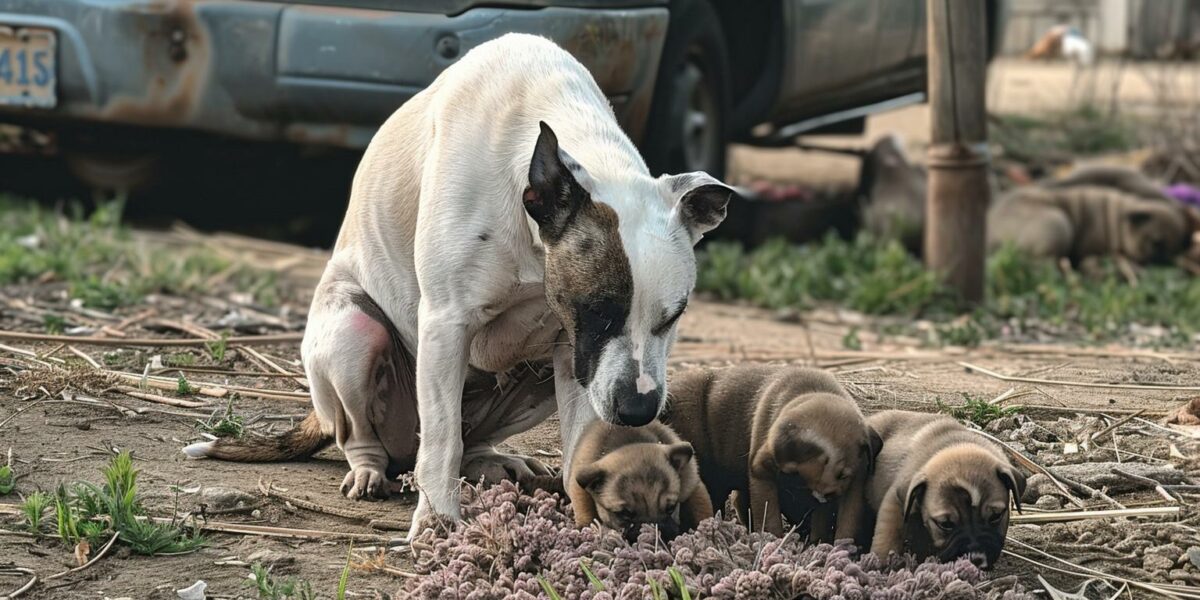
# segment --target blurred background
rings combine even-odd
[[[742,2],[734,0],[294,0],[281,1],[149,0],[0,0],[0,193],[43,200],[124,198],[126,217],[139,225],[166,226],[179,220],[204,230],[229,230],[326,248],[336,235],[356,161],[381,121],[474,46],[512,30],[544,35],[564,46],[590,68],[654,173],[702,169],[743,187],[747,201],[716,235],[756,244],[778,235],[804,242],[833,230],[847,237],[862,227],[877,169],[862,167],[873,145],[888,136],[914,178],[921,178],[930,126],[926,97],[926,1],[872,0]],[[991,157],[998,191],[1092,161],[1127,164],[1170,183],[1200,180],[1194,156],[1200,86],[1194,59],[1200,37],[1200,4],[1189,0],[982,0],[985,7]],[[905,192],[920,202],[921,184]]]

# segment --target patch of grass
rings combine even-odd
[[[972,423],[981,428],[985,428],[989,423],[999,418],[1019,413],[1020,407],[1004,407],[991,404],[987,399],[973,396],[964,392],[960,394],[964,401],[964,405],[952,405],[944,403],[939,397],[936,401],[936,407],[938,411],[946,414],[959,421]]]
[[[864,313],[931,319],[936,323],[929,343],[973,346],[1004,333],[1038,327],[1064,331],[1091,343],[1109,341],[1129,335],[1131,324],[1162,327],[1166,333],[1153,343],[1167,346],[1188,344],[1200,327],[1200,279],[1171,266],[1152,266],[1141,270],[1137,287],[1128,284],[1113,261],[1101,260],[1095,273],[1062,273],[1053,261],[1034,259],[1008,247],[994,252],[987,260],[987,300],[966,318],[958,320],[956,296],[895,242],[878,243],[865,234],[850,242],[831,236],[820,243],[798,246],[775,240],[749,252],[736,243],[713,242],[698,254],[699,266],[697,289],[723,300],[744,300],[769,308],[806,308],[823,303],[836,303]],[[857,333],[842,342],[851,348]]]
[[[227,343],[228,335],[222,332],[220,339],[212,342],[206,342],[205,347],[211,358],[215,361],[219,363],[223,361],[225,357],[227,349]]]
[[[992,116],[990,132],[993,141],[1001,146],[1006,157],[1022,162],[1038,164],[1055,163],[1066,157],[1125,151],[1136,148],[1140,143],[1138,132],[1142,125],[1127,114],[1105,114],[1092,105],[1083,105],[1075,109],[1036,116],[1011,114]]]
[[[230,437],[241,438],[245,433],[245,421],[243,417],[234,413],[233,408],[233,400],[231,397],[222,414],[215,413],[204,421],[197,420],[197,427],[200,431],[221,437]]]
[[[852,326],[842,339],[842,345],[845,349],[858,351],[862,349],[862,343],[859,335],[859,328],[856,326]]]
[[[197,361],[196,356],[188,352],[180,352],[167,355],[163,361],[166,366],[173,367],[191,367],[196,365]]]
[[[87,215],[80,204],[72,204],[63,211],[49,210],[37,204],[0,195],[0,286],[37,280],[64,284],[72,298],[80,299],[85,306],[107,310],[136,303],[149,293],[185,294],[212,291],[210,281],[218,274],[229,285],[252,294],[255,301],[266,306],[277,303],[280,296],[276,274],[242,265],[236,265],[208,249],[197,247],[173,248],[168,251],[156,250],[133,240],[128,229],[121,225],[123,201],[101,202]]]
[[[21,511],[25,518],[25,522],[28,529],[31,533],[37,534],[41,533],[44,524],[43,520],[46,511],[52,502],[52,497],[44,492],[39,491],[31,494],[25,498],[21,505]]]
[[[316,596],[310,583],[305,580],[297,580],[293,578],[283,579],[278,579],[272,576],[269,569],[258,563],[251,566],[252,582],[247,582],[257,590],[259,600],[315,600]]]
[[[579,561],[580,567],[583,572],[594,589],[599,592],[605,590],[605,586],[595,575],[582,558]]]
[[[47,314],[43,316],[43,323],[47,334],[56,335],[61,334],[65,331],[66,322],[64,318],[60,316],[51,314]]]
[[[116,533],[120,533],[120,541],[136,553],[148,555],[187,552],[200,548],[206,541],[198,533],[189,535],[178,522],[160,523],[148,518],[138,494],[137,481],[138,471],[133,468],[132,459],[128,452],[122,452],[113,458],[103,471],[104,483],[100,485],[83,482],[59,486],[53,497],[57,534],[71,548],[81,540],[87,540],[94,545],[105,540]]]

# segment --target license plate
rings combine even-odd
[[[0,25],[0,105],[49,108],[56,106],[56,32],[47,29],[11,27]]]

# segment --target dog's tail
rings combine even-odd
[[[239,462],[276,462],[308,457],[326,447],[333,442],[333,436],[324,433],[316,413],[311,411],[298,425],[288,431],[274,437],[259,437],[243,439],[225,438],[192,444],[182,449],[189,458],[202,458],[206,457]]]

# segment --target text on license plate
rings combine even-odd
[[[12,27],[0,24],[0,105],[35,107],[53,107],[56,103],[56,35],[54,31],[45,29]]]

